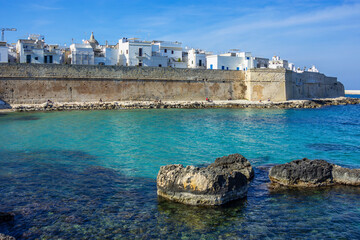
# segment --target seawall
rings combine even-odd
[[[98,102],[100,99],[105,102],[122,101],[153,101],[157,100],[168,101],[203,101],[206,97],[215,100],[240,100],[245,99],[253,101],[270,100],[275,102],[296,99],[323,98],[344,96],[344,86],[335,78],[331,78],[319,73],[295,73],[281,69],[253,69],[246,71],[232,71],[197,69],[186,69],[139,67],[102,66],[40,64],[5,64],[0,64],[0,100],[10,104],[40,104],[45,102],[49,99],[54,102]]]

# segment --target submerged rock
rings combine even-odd
[[[329,163],[324,160],[310,160],[305,158],[300,160],[295,160],[289,163],[277,165],[272,167],[269,172],[269,177],[271,182],[286,186],[305,187],[314,187],[331,185],[336,184],[360,185],[360,169],[353,169],[343,168],[339,166]]]
[[[14,214],[12,213],[0,212],[0,223],[13,221],[14,219]]]
[[[158,195],[171,200],[192,205],[221,205],[230,201],[245,197],[248,189],[248,181],[253,175],[253,171],[249,162],[244,157],[239,154],[235,154],[225,157],[216,159],[215,163],[202,168],[191,166],[184,167],[183,165],[178,164],[163,166],[161,167],[157,177],[157,193]],[[241,171],[248,175],[248,179]]]
[[[14,237],[0,233],[0,240],[16,240]]]

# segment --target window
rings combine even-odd
[[[171,54],[174,54],[174,51],[172,49]]]
[[[193,64],[193,61],[191,61],[191,64]]]
[[[222,66],[222,70],[226,69],[224,68],[226,67]]]
[[[123,54],[123,50],[121,50],[121,54]]]
[[[226,66],[226,70],[229,70],[228,66],[227,68]]]
[[[164,49],[164,53],[167,53],[167,49]]]
[[[162,67],[161,63],[160,65],[159,63],[159,67]]]
[[[38,60],[38,57],[33,58],[36,60]]]
[[[246,57],[247,60],[250,60],[250,57]]]
[[[239,67],[237,67],[236,70],[239,70]]]
[[[126,50],[126,54],[128,54],[128,50]]]
[[[141,58],[142,54],[142,50],[144,49],[140,48],[139,49],[139,55]]]

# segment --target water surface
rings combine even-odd
[[[323,159],[343,166],[360,167],[360,105],[326,107],[321,109],[200,109],[195,110],[177,109],[127,110],[111,111],[83,111],[36,113],[9,113],[0,115],[0,211],[11,211],[16,214],[15,221],[9,224],[0,224],[0,232],[22,239],[42,239],[167,238],[211,239],[252,238],[305,238],[310,239],[329,238],[360,239],[360,189],[355,187],[335,187],[305,190],[284,189],[275,191],[268,188],[267,172],[270,164],[283,163],[300,158]],[[242,153],[256,168],[256,178],[251,184],[247,198],[221,207],[193,207],[170,202],[156,198],[156,175],[160,166],[173,163],[204,165],[211,163],[215,158],[233,153]]]

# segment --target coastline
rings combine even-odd
[[[103,102],[60,102],[37,104],[18,104],[4,105],[0,106],[0,112],[20,112],[43,111],[58,111],[81,110],[110,110],[133,109],[159,109],[176,108],[191,109],[214,108],[256,108],[261,109],[265,108],[280,109],[307,108],[318,108],[326,106],[356,104],[360,104],[360,98],[338,97],[340,98],[324,98],[305,100],[293,100],[277,102],[265,101],[261,102],[257,101],[239,100],[218,100],[207,102],[209,101],[125,101]]]

